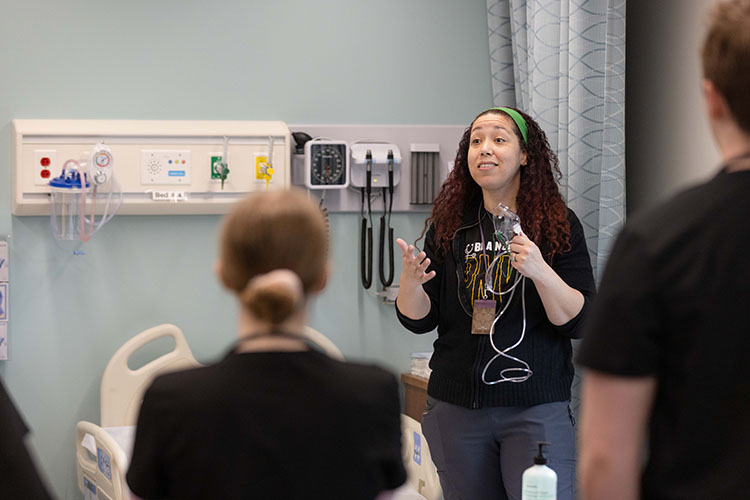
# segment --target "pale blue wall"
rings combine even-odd
[[[207,362],[226,349],[234,336],[235,308],[232,298],[220,290],[212,275],[218,216],[116,217],[85,248],[86,256],[74,256],[53,244],[46,218],[10,216],[10,121],[14,118],[88,119],[196,119],[281,120],[291,123],[463,124],[491,103],[491,94],[485,1],[432,0],[320,1],[72,0],[0,0],[0,234],[12,234],[10,331],[11,361],[0,362],[0,371],[33,430],[33,445],[59,499],[79,498],[74,475],[74,425],[79,418],[98,422],[98,385],[104,365],[118,346],[140,330],[166,321],[182,326],[198,359]],[[433,336],[411,336],[397,324],[392,309],[361,290],[358,279],[358,215],[332,215],[334,275],[325,294],[314,303],[311,323],[332,338],[348,356],[375,359],[400,372],[408,366],[409,352],[428,349]],[[413,240],[421,228],[424,215],[395,215],[396,233]]]

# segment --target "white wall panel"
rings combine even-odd
[[[13,120],[12,211],[13,215],[45,215],[50,213],[50,189],[42,172],[47,169],[53,177],[59,176],[65,161],[89,157],[95,144],[101,141],[111,148],[114,173],[123,191],[123,202],[118,214],[225,214],[235,202],[252,192],[266,189],[266,181],[257,173],[258,159],[267,157],[270,142],[268,137],[273,137],[273,173],[267,189],[287,188],[290,183],[290,134],[286,125],[279,121],[193,121],[73,120]],[[221,180],[211,178],[211,155],[223,155],[224,137],[228,140],[229,173],[222,189]],[[167,163],[172,158],[184,162],[177,168]],[[171,172],[184,174],[170,176]]]

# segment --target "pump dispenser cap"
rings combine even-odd
[[[547,463],[547,459],[546,458],[543,454],[543,446],[547,445],[548,446],[551,444],[548,442],[538,442],[538,454],[534,459],[534,464],[537,465],[543,465]]]

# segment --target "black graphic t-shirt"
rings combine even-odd
[[[512,267],[510,257],[502,241],[494,235],[495,231],[491,214],[483,209],[481,215],[481,232],[478,224],[467,229],[464,234],[463,249],[463,266],[459,271],[462,280],[459,297],[466,311],[472,311],[474,300],[496,300],[498,308],[511,298],[509,291],[519,276],[518,272]],[[486,290],[487,270],[491,266],[490,276],[492,292]],[[497,262],[493,265],[496,255],[500,256]]]

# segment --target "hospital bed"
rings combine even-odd
[[[113,356],[105,369],[101,385],[101,416],[100,425],[85,421],[78,422],[76,429],[76,451],[78,484],[85,500],[130,500],[130,494],[125,479],[140,404],[145,391],[156,376],[166,372],[200,366],[194,357],[181,330],[173,324],[163,324],[141,332],[121,346]],[[436,472],[418,422],[402,414],[403,445],[404,461],[408,475],[407,484],[394,494],[393,500],[442,500]],[[172,337],[175,345],[173,350],[134,370],[129,368],[128,362],[133,355],[148,344],[165,337]],[[343,361],[343,355],[333,342],[321,333],[308,326],[305,333],[309,340],[329,356]]]
[[[124,479],[132,446],[133,431],[144,392],[156,376],[162,373],[200,366],[194,357],[181,330],[173,324],[162,324],[141,332],[129,340],[118,349],[107,364],[102,379],[100,391],[101,399],[100,425],[85,421],[78,422],[76,429],[76,452],[78,485],[86,500],[94,499],[107,500],[130,500],[130,494]],[[129,368],[128,362],[133,355],[148,344],[163,338],[172,338],[175,348],[135,370]]]
[[[419,494],[427,500],[442,500],[442,493],[436,468],[431,458],[430,451],[419,422],[403,413],[401,416],[403,461],[407,472],[407,483]]]

